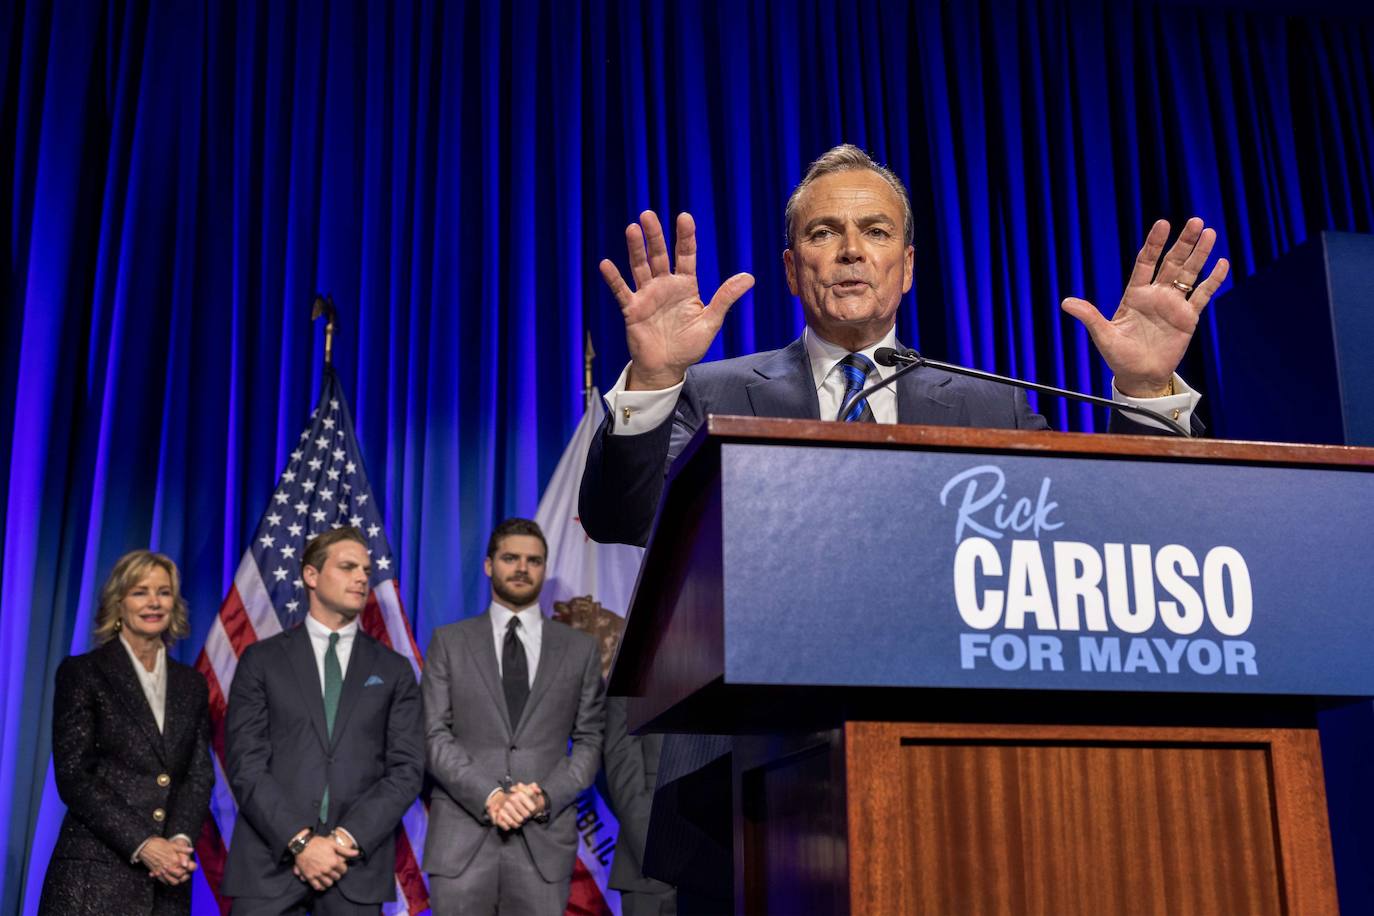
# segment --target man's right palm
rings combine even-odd
[[[677,221],[676,273],[669,262],[665,237],[656,214],[645,210],[638,223],[626,228],[627,253],[635,289],[631,289],[609,258],[599,264],[603,278],[620,305],[626,324],[627,343],[631,358],[629,388],[645,390],[670,387],[681,381],[686,369],[700,361],[715,338],[731,306],[754,285],[754,277],[744,272],[726,279],[707,305],[700,297],[696,272],[695,224],[689,213],[680,214]]]

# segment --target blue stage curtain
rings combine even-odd
[[[933,355],[1103,393],[1109,379],[1079,327],[1057,311],[1061,297],[1082,294],[1110,313],[1149,222],[1200,215],[1215,226],[1240,278],[1322,229],[1374,230],[1374,28],[1368,19],[1287,8],[1085,1],[900,3],[860,0],[640,3],[614,0],[193,2],[20,0],[0,11],[0,297],[0,489],[4,518],[0,597],[0,823],[5,831],[0,913],[32,910],[60,814],[48,777],[51,675],[62,656],[89,648],[94,594],[118,553],[149,544],[181,562],[194,630],[175,655],[193,660],[320,383],[324,334],[308,320],[313,291],[331,293],[341,312],[334,354],[399,562],[401,587],[422,648],[436,626],[481,610],[485,585],[478,561],[491,524],[508,513],[529,515],[581,410],[583,333],[598,347],[597,382],[608,388],[627,358],[618,311],[596,272],[603,255],[624,264],[623,225],[644,208],[697,215],[703,287],[741,269],[759,281],[728,319],[711,358],[784,345],[803,324],[782,278],[783,202],[811,158],[841,140],[865,146],[911,184],[917,222],[917,281],[898,323],[903,340]],[[1212,344],[1226,329],[1210,310],[1186,374],[1217,393],[1227,381]],[[1052,423],[1076,430],[1102,426],[1094,412],[1045,402]]]

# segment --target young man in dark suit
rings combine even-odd
[[[229,698],[226,732],[227,775],[240,810],[222,887],[234,900],[234,914],[375,914],[395,896],[395,828],[418,794],[424,769],[420,693],[408,661],[361,631],[358,619],[366,604],[372,568],[363,534],[355,528],[338,528],[309,541],[302,555],[302,580],[310,598],[305,624],[250,646],[241,657]]]

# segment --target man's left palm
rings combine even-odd
[[[1169,223],[1161,219],[1154,224],[1139,254],[1117,310],[1110,322],[1086,299],[1066,298],[1061,307],[1084,324],[1095,345],[1115,375],[1117,389],[1128,396],[1153,397],[1166,393],[1171,379],[1190,342],[1201,313],[1227,275],[1230,265],[1221,258],[1203,282],[1196,282],[1215,244],[1216,232],[1204,226],[1200,218],[1189,219],[1175,244],[1161,260],[1160,256],[1169,233]]]

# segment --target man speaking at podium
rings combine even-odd
[[[700,364],[730,308],[755,282],[747,272],[731,276],[705,304],[697,288],[695,222],[686,212],[677,218],[674,263],[658,216],[648,211],[625,230],[632,288],[609,259],[599,267],[623,314],[631,362],[605,397],[610,413],[591,446],[581,487],[580,518],[586,532],[597,541],[645,545],[668,469],[708,414],[1046,430],[1046,419],[1030,411],[1023,390],[923,367],[839,413],[854,394],[898,369],[876,365],[875,350],[895,346],[895,312],[913,280],[913,214],[901,179],[852,145],[840,145],[816,159],[788,200],[785,212],[788,242],[782,258],[789,289],[802,303],[806,327],[801,337],[780,350]],[[1082,322],[1114,375],[1113,399],[1163,413],[1189,429],[1198,396],[1175,372],[1196,328],[1199,315],[1229,272],[1223,258],[1200,280],[1217,235],[1193,217],[1166,253],[1170,224],[1160,219],[1148,233],[1111,321],[1084,299],[1066,298],[1061,307]],[[685,902],[696,892],[719,901],[730,900],[728,810],[699,836],[659,813],[663,792],[656,801],[645,871],[679,885]],[[660,789],[728,752],[729,739],[693,738],[666,741],[659,776]],[[1113,414],[1109,430],[1150,433],[1149,426]],[[654,855],[663,831],[678,831],[672,854]],[[655,859],[684,864],[655,870]]]

